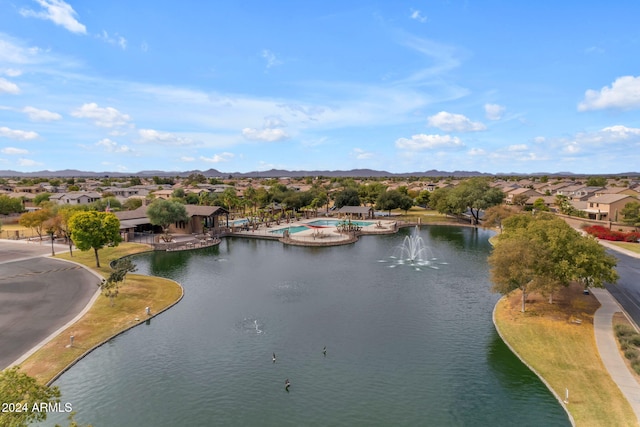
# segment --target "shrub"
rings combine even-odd
[[[640,347],[640,334],[637,334],[637,333],[627,337],[628,342],[633,345],[639,347]]]
[[[636,360],[631,363],[631,365],[632,367],[635,372],[640,375],[640,360]]]
[[[635,348],[630,348],[624,351],[624,353],[625,357],[630,360],[634,360],[637,359],[640,354],[640,352]]]
[[[622,241],[633,242],[638,241],[638,238],[640,238],[640,233],[636,232],[626,232],[611,230],[603,226],[599,225],[584,226],[584,230],[591,235],[595,236],[599,239],[613,241]]]
[[[629,325],[625,324],[615,324],[614,328],[616,335],[618,338],[632,335],[636,333],[633,327]]]

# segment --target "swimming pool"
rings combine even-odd
[[[287,230],[289,231],[289,234],[292,234],[306,230],[310,229],[309,228],[305,226],[296,226],[294,227],[287,227],[270,231],[270,233],[277,234],[284,234],[284,231]]]
[[[239,226],[247,224],[250,221],[247,219],[241,219],[237,220],[234,220],[232,223],[233,226]]]
[[[317,220],[312,222],[308,223],[308,225],[315,226],[337,226],[342,223],[348,222],[349,221],[341,220]],[[353,220],[349,222],[353,225],[360,226],[368,226],[374,224],[374,222],[360,221],[353,221]]]

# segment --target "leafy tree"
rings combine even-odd
[[[361,204],[360,197],[359,197],[357,189],[352,187],[344,189],[336,194],[334,204],[336,208],[340,208],[344,206],[360,206]]]
[[[34,199],[34,203],[36,206],[40,206],[40,204],[44,201],[49,201],[51,194],[52,193],[45,192],[44,193],[40,193],[36,195]]]
[[[549,268],[549,260],[545,253],[545,248],[534,240],[529,238],[525,234],[521,234],[516,237],[497,243],[488,259],[491,277],[493,284],[492,291],[506,295],[518,288],[522,293],[521,311],[525,313],[526,297],[530,290],[544,280],[544,274]]]
[[[497,238],[496,248],[504,241],[515,239],[525,239],[540,252],[540,258],[545,257],[544,270],[537,268],[536,272],[541,280],[536,282],[537,289],[544,294],[548,294],[551,302],[554,291],[562,286],[566,286],[573,281],[581,281],[587,286],[602,287],[604,282],[614,283],[617,279],[617,275],[614,269],[616,262],[615,258],[605,253],[604,248],[600,246],[590,237],[583,236],[561,219],[549,214],[543,213],[539,215],[520,214],[507,218],[504,222],[504,232]]]
[[[52,212],[47,209],[40,209],[35,211],[22,214],[19,220],[19,224],[24,227],[30,228],[34,230],[38,235],[41,241],[42,237],[43,229],[45,222],[53,216]]]
[[[475,224],[479,224],[479,215],[480,211],[496,205],[501,204],[504,198],[504,193],[499,189],[490,187],[488,180],[483,178],[472,178],[462,182],[453,188],[449,196],[450,202],[458,210],[463,211],[468,209],[472,216]]]
[[[142,185],[141,179],[138,177],[132,177],[129,179],[129,183],[128,186],[131,186]]]
[[[112,245],[117,246],[121,240],[120,231],[119,232],[120,223],[118,219],[114,214],[106,212],[91,211],[81,212],[74,213],[69,220],[68,224],[72,239],[80,251],[94,250],[96,265],[99,269],[100,265],[98,251],[106,245]]]
[[[361,200],[366,204],[372,205],[377,202],[379,197],[386,192],[387,187],[379,182],[375,182],[365,185],[361,185],[358,190],[358,194]]]
[[[448,215],[458,215],[462,213],[463,209],[459,205],[455,204],[451,196],[453,189],[450,187],[443,187],[435,190],[431,193],[430,198],[430,203],[431,207],[435,209],[440,213]]]
[[[138,198],[128,198],[121,206],[127,210],[134,210],[140,207],[143,203],[142,199]]]
[[[184,199],[185,197],[185,190],[182,188],[175,188],[172,193],[172,197],[176,199]]]
[[[533,204],[533,208],[537,211],[543,212],[547,212],[551,209],[545,204],[544,199],[540,198],[539,198],[535,200]]]
[[[516,209],[510,206],[504,205],[500,205],[492,206],[486,210],[483,219],[483,227],[498,227],[502,232],[503,228],[503,222],[505,219],[517,214],[518,212]]]
[[[72,185],[68,186],[67,190],[70,191],[79,191],[80,189],[80,187],[79,186],[74,184],[75,185]]]
[[[113,265],[113,269],[119,272],[123,272],[122,282],[126,282],[126,276],[129,272],[133,272],[137,271],[137,265],[128,257],[118,259]]]
[[[46,420],[47,411],[32,411],[33,405],[43,403],[60,403],[60,392],[57,386],[51,387],[38,383],[35,378],[31,377],[20,371],[19,367],[14,367],[0,371],[0,403],[9,403],[22,405],[26,405],[26,411],[4,411],[0,412],[0,425],[10,427],[25,427],[32,423]]]
[[[119,200],[112,196],[113,197],[109,197],[103,198],[94,202],[90,204],[90,209],[98,211],[107,211],[107,207],[111,211],[118,211],[122,209],[122,204]]]
[[[623,223],[635,226],[640,226],[640,202],[631,202],[626,204],[621,211],[622,216],[623,214]]]
[[[165,235],[165,240],[169,240],[168,228],[172,223],[179,222],[185,222],[189,220],[184,204],[174,200],[169,200],[157,199],[148,206],[146,213],[151,223],[152,224],[161,226]]]
[[[586,182],[586,185],[592,187],[605,187],[607,183],[607,181],[606,177],[589,177]]]
[[[199,195],[195,193],[191,192],[186,194],[185,193],[184,199],[186,203],[187,204],[191,204],[195,205],[199,203],[200,199]]]
[[[431,192],[427,190],[422,190],[418,195],[415,201],[418,206],[421,206],[425,207],[429,206]]]
[[[15,213],[20,213],[24,211],[23,203],[19,198],[15,198],[4,195],[0,195],[0,214],[5,215]]]
[[[119,288],[118,284],[122,281],[124,277],[124,273],[121,271],[112,271],[107,279],[102,279],[102,280],[99,286],[103,295],[109,298],[112,308],[114,304],[114,299],[119,293]]]

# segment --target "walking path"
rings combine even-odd
[[[617,384],[629,402],[639,421],[640,419],[640,385],[635,376],[631,373],[618,349],[618,345],[613,329],[613,315],[617,312],[624,312],[624,310],[607,290],[603,288],[599,289],[592,288],[591,291],[601,304],[601,306],[596,312],[594,316],[594,331],[598,350],[601,358],[605,366],[612,378]],[[640,258],[640,254],[625,249],[605,241],[600,240],[599,243],[606,247],[636,258]]]
[[[613,332],[613,315],[617,312],[623,311],[616,301],[606,289],[591,289],[591,291],[596,297],[602,306],[596,311],[594,318],[594,331],[598,350],[601,358],[605,366],[612,378],[617,384],[631,405],[638,419],[640,420],[640,385],[628,368],[618,349],[616,338]]]

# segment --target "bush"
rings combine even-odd
[[[626,338],[627,340],[630,344],[635,346],[640,347],[640,334],[634,333],[636,334],[631,335]]]
[[[591,235],[599,239],[613,241],[618,241],[637,242],[640,237],[640,233],[636,232],[626,232],[611,230],[603,226],[599,225],[585,226],[584,230]]]
[[[630,360],[634,360],[637,359],[640,354],[640,352],[635,348],[630,348],[624,351],[624,353],[625,357]]]
[[[616,335],[618,338],[630,336],[636,333],[635,329],[631,326],[626,324],[615,324],[614,328]]]
[[[634,371],[639,375],[640,375],[640,360],[636,360],[631,363],[631,365]]]

